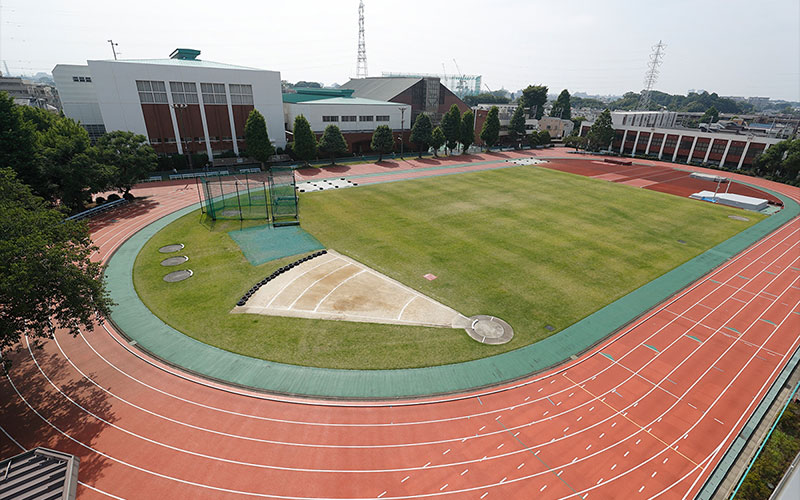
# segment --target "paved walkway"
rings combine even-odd
[[[228,352],[194,340],[160,321],[141,302],[133,287],[131,276],[135,258],[146,241],[157,231],[179,217],[197,208],[193,205],[160,219],[132,236],[116,253],[109,263],[107,272],[110,293],[117,303],[112,318],[127,335],[136,340],[139,346],[166,361],[207,377],[253,388],[286,394],[353,399],[399,398],[458,392],[508,382],[556,365],[588,349],[767,235],[800,214],[800,206],[787,196],[773,193],[784,201],[785,209],[625,296],[555,335],[537,343],[503,354],[459,364],[404,370],[337,370],[305,367],[265,361]],[[501,168],[512,165],[506,159],[531,155],[530,151],[504,153],[495,161],[487,160],[484,155],[475,155],[476,162],[432,165],[409,162],[412,166],[396,173],[387,171],[385,166],[357,165],[347,171],[373,179],[394,180],[399,175],[410,178],[478,169]],[[322,169],[317,175],[331,175],[335,173]],[[549,156],[560,156],[559,151],[547,151]],[[563,154],[571,159],[578,157]]]

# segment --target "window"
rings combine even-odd
[[[201,83],[201,91],[204,104],[227,104],[227,101],[224,84],[210,83]]]
[[[357,116],[353,115],[349,115],[351,116],[342,116],[341,119],[342,122],[356,122],[357,120]]]
[[[660,148],[661,144],[663,140],[663,136],[656,137],[654,134],[654,136],[651,143],[651,151],[656,148]]]
[[[72,78],[73,82],[79,82],[79,77],[77,76],[73,76]]]
[[[89,76],[85,77],[85,81],[89,83],[93,82],[92,81],[91,77],[87,77]]]
[[[231,104],[248,105],[253,105],[253,99],[252,86],[245,84],[230,84],[229,89],[231,96]]]
[[[373,116],[369,116],[361,115],[363,116],[359,116],[359,121],[362,122],[372,122],[373,120]]]
[[[322,116],[322,121],[325,122],[337,122],[339,121],[339,117],[337,116]]]
[[[180,104],[198,104],[198,98],[196,84],[192,82],[170,82],[170,88],[172,95],[173,103]]]
[[[695,147],[695,153],[704,153],[708,148],[709,143],[707,142],[701,142],[699,139]]]
[[[726,141],[720,140],[714,140],[713,145],[711,149],[711,153],[720,154],[724,152],[726,145]]]
[[[677,140],[678,139],[673,136],[667,136],[667,138],[664,145],[665,148],[674,148],[677,144]]]
[[[743,153],[744,149],[744,144],[736,144],[735,146],[733,143],[729,149],[729,155],[734,157],[739,156]]]
[[[387,122],[390,120],[390,116],[388,115],[379,115],[375,117],[375,120],[379,122]]]
[[[141,103],[167,103],[166,87],[164,81],[141,81],[137,80],[136,83]]]

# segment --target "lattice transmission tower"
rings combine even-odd
[[[358,50],[357,65],[356,78],[364,78],[368,77],[367,62],[365,44],[364,15],[364,5],[363,0],[361,0],[359,6],[358,13],[359,11],[359,27]]]
[[[644,83],[645,86],[643,90],[636,108],[638,110],[648,110],[651,98],[651,92],[653,87],[657,80],[659,73],[659,67],[662,63],[664,52],[666,45],[660,41],[652,47],[652,52],[649,58],[648,69],[645,76]]]

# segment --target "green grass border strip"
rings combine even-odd
[[[376,399],[405,398],[459,392],[515,380],[558,364],[590,348],[800,214],[800,206],[790,198],[770,191],[783,201],[784,209],[643,286],[556,334],[541,341],[503,354],[461,363],[422,368],[386,370],[351,370],[316,368],[266,361],[237,354],[199,342],[166,325],[141,302],[133,286],[132,273],[136,257],[143,246],[155,233],[178,218],[198,208],[200,204],[194,204],[157,220],[136,233],[118,248],[110,260],[106,271],[109,293],[118,305],[112,310],[111,319],[127,337],[136,341],[138,346],[166,362],[210,378],[234,384],[272,392],[325,398]]]

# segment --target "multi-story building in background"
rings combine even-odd
[[[286,142],[283,124],[280,72],[237,66],[197,59],[201,51],[189,49],[177,49],[166,59],[88,61],[86,66],[58,65],[53,72],[61,94],[66,115],[89,125],[88,121],[96,122],[98,107],[105,131],[125,130],[144,135],[157,152],[166,154],[177,153],[206,153],[210,159],[216,154],[231,151],[238,155],[244,148],[244,126],[250,111],[256,108],[265,116],[269,136],[276,147],[284,147]]]
[[[411,116],[405,116],[409,127],[419,113],[427,113],[435,125],[439,123],[443,114],[447,112],[454,103],[463,113],[470,107],[465,103],[443,84],[438,77],[370,77],[359,79],[351,79],[340,88],[354,90],[352,97],[404,104],[408,104],[411,108]]]
[[[319,137],[328,125],[335,125],[339,127],[347,143],[350,152],[366,154],[371,152],[371,139],[376,127],[387,124],[394,133],[398,142],[402,133],[402,140],[408,145],[410,130],[411,105],[353,97],[354,89],[297,88],[294,93],[283,93],[283,105],[287,135],[292,135],[295,117],[302,114],[308,120],[313,132]]]
[[[106,130],[89,68],[85,65],[75,65],[59,64],[54,67],[52,74],[62,101],[62,108],[65,115],[80,123],[87,131],[93,141],[100,137]]]
[[[783,139],[768,136],[745,130],[702,130],[698,128],[687,128],[676,125],[677,112],[637,111],[635,112],[612,112],[612,125],[617,133],[610,147],[612,151],[633,156],[642,155],[683,163],[705,164],[741,168],[752,164],[756,156]],[[594,123],[584,121],[581,125],[580,135],[585,136]]]

